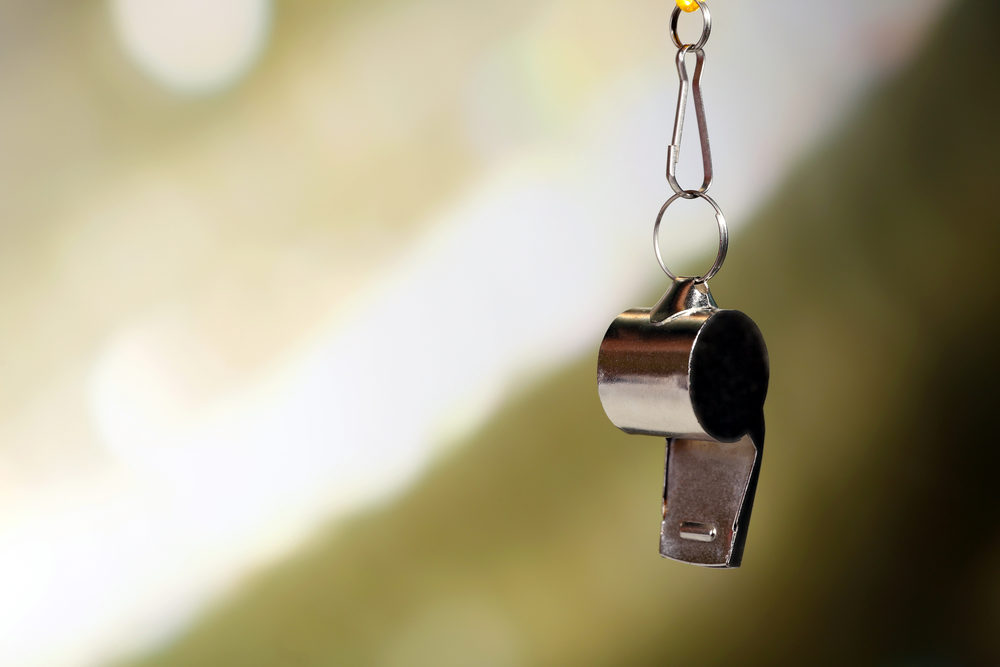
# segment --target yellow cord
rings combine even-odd
[[[676,0],[677,6],[682,10],[686,12],[692,12],[698,10],[699,8],[698,0]]]

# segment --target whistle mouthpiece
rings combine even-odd
[[[759,452],[751,436],[747,435],[734,443],[680,439],[667,439],[663,511],[660,540],[660,554],[665,558],[707,567],[732,568],[740,566],[753,492],[759,472]]]

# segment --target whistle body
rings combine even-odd
[[[766,347],[759,329],[749,317],[739,311],[719,309],[705,284],[679,279],[654,308],[627,310],[611,324],[601,344],[598,361],[598,390],[605,411],[612,423],[627,433],[666,437],[667,445],[660,555],[694,564],[717,567],[738,567],[760,464],[763,441],[763,408],[769,373]]]

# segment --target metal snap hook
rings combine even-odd
[[[656,259],[664,273],[673,280],[692,280],[697,283],[705,283],[717,274],[724,262],[728,251],[728,228],[722,211],[719,205],[706,193],[693,190],[675,194],[666,201],[658,213],[653,230],[653,243]],[[659,232],[661,223],[666,212],[670,205],[680,198],[702,198],[714,208],[719,234],[719,245],[717,255],[714,263],[707,273],[701,276],[689,277],[675,275],[666,265],[662,257],[659,241]]]
[[[676,65],[680,82],[671,143],[667,151],[666,177],[672,190],[686,199],[694,198],[690,191],[679,184],[676,173],[679,160],[681,143],[683,134],[688,94],[689,89],[693,89],[693,98],[699,134],[703,166],[703,182],[697,191],[703,194],[707,192],[713,181],[713,167],[708,129],[701,83],[704,68],[705,54],[703,50],[696,49],[689,44],[680,48],[676,57]],[[696,54],[696,63],[693,81],[688,77],[686,57],[690,51]]]

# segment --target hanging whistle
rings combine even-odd
[[[703,16],[702,34],[695,43],[685,43],[677,32],[681,6],[673,8],[670,25],[671,37],[678,50],[676,62],[680,84],[671,146],[668,150],[667,181],[674,193],[661,208],[653,228],[653,246],[657,261],[673,284],[664,296],[653,308],[627,310],[611,324],[600,347],[598,358],[598,391],[603,408],[612,422],[626,433],[666,437],[666,453],[660,543],[661,556],[688,563],[717,568],[734,568],[740,565],[761,463],[764,435],[763,407],[769,378],[768,354],[758,326],[743,312],[719,309],[706,283],[721,269],[728,250],[728,231],[722,209],[708,193],[714,175],[701,86],[705,57],[704,48],[711,31],[711,17],[706,0],[693,3]],[[664,264],[659,245],[659,228],[669,206],[679,199],[701,199],[713,208],[719,231],[719,248],[714,265],[702,276],[678,277]],[[677,168],[689,88],[693,91],[705,175],[700,189],[686,189],[677,182]],[[685,62],[690,53],[697,57],[693,81],[688,75]]]
[[[769,375],[767,351],[758,326],[740,311],[719,309],[704,281],[676,278],[667,293],[653,308],[627,310],[610,325],[599,350],[598,387],[603,408],[612,422],[626,433],[667,437],[660,547],[662,557],[709,567],[732,568],[740,565],[756,485],[760,469],[764,435],[763,407]]]

